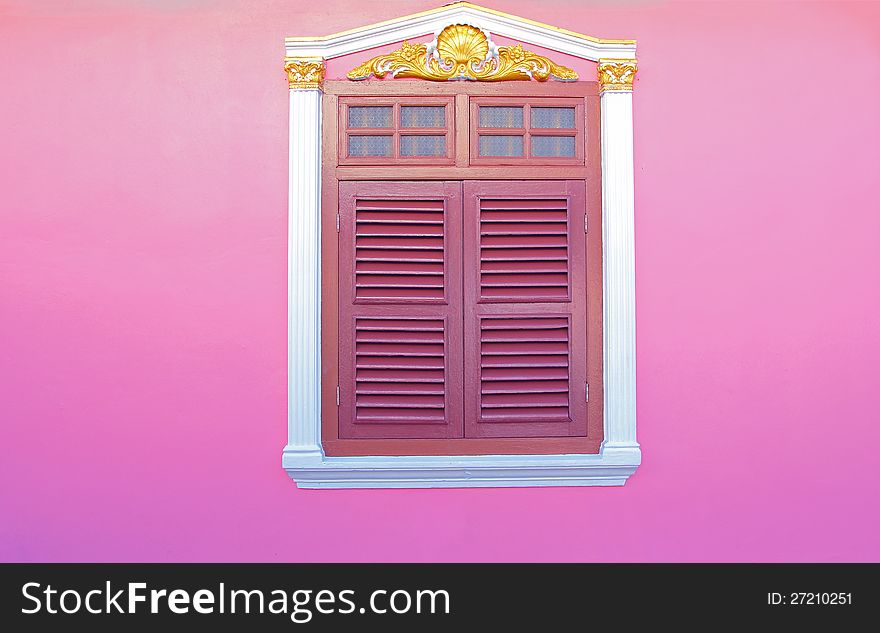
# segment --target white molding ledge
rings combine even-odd
[[[289,245],[288,442],[283,453],[282,466],[301,488],[413,488],[623,485],[642,462],[636,435],[634,232],[632,82],[635,71],[635,42],[630,40],[601,40],[465,3],[457,4],[323,38],[289,38],[285,41],[290,82]],[[327,457],[321,447],[320,390],[320,315],[321,85],[324,73],[323,60],[434,32],[454,23],[468,23],[500,35],[600,63],[601,109],[604,341],[604,440],[598,455],[536,455]]]
[[[474,487],[563,486],[623,485],[640,463],[639,448],[605,448],[600,455],[542,455],[534,456],[512,455],[414,457],[306,457],[298,452],[285,450],[283,458],[284,467],[300,488],[429,488]]]

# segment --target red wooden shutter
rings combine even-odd
[[[470,437],[586,436],[587,426],[586,387],[586,338],[585,187],[583,181],[518,181],[496,182],[468,181],[464,186],[465,245],[464,250],[465,353],[465,436]]]
[[[449,438],[462,436],[461,396],[462,384],[461,201],[459,182],[341,182],[339,192],[339,340],[339,438]]]

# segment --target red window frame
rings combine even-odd
[[[584,165],[584,118],[583,99],[559,98],[533,98],[529,99],[513,97],[471,97],[470,102],[470,165]],[[480,106],[523,107],[523,128],[485,128],[480,126]],[[531,107],[573,107],[575,111],[574,128],[532,128],[531,123]],[[481,156],[479,152],[480,135],[498,135],[503,136],[518,135],[523,137],[523,156]],[[535,136],[561,136],[574,137],[575,157],[536,157],[531,155],[531,139]]]
[[[430,82],[406,80],[353,82],[329,79],[324,85],[323,118],[321,253],[322,265],[321,300],[321,442],[326,456],[412,455],[597,454],[603,441],[602,318],[602,252],[600,112],[598,82]],[[586,254],[588,265],[587,337],[589,394],[587,435],[579,436],[403,438],[395,439],[363,438],[348,439],[340,435],[339,358],[346,353],[340,341],[340,290],[338,214],[340,186],[346,181],[432,181],[503,180],[580,180],[585,183],[589,228]],[[488,163],[473,165],[471,161],[471,102],[504,99],[540,106],[556,103],[582,105],[577,117],[578,151],[584,162],[561,159],[527,158],[505,165]],[[454,160],[436,164],[420,164],[401,159],[373,159],[357,164],[345,160],[347,111],[342,116],[343,102],[379,103],[410,102],[415,106],[442,99],[454,103],[447,139],[453,143]],[[373,307],[358,303],[362,309]]]
[[[452,165],[455,159],[455,108],[454,97],[443,96],[435,97],[414,96],[410,97],[340,97],[338,114],[339,142],[339,165],[377,165],[398,164],[421,165]],[[405,106],[445,106],[445,126],[425,128],[405,127],[401,125],[401,109]],[[445,135],[445,151],[443,156],[402,156],[400,149],[401,136],[437,135]],[[360,106],[388,106],[392,108],[392,124],[390,128],[350,127],[349,122],[349,108]],[[392,140],[392,151],[390,156],[349,156],[349,136],[390,136]]]

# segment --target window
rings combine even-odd
[[[338,355],[339,376],[338,437],[327,446],[329,454],[351,451],[417,452],[422,446],[394,443],[350,444],[348,439],[483,439],[467,448],[487,453],[510,450],[510,444],[494,438],[572,438],[571,449],[595,450],[601,438],[601,395],[598,391],[588,412],[587,372],[601,376],[601,338],[594,337],[592,350],[587,341],[588,304],[598,316],[601,274],[587,265],[586,188],[582,180],[468,181],[344,181],[339,183],[338,276],[339,280]]]
[[[341,131],[339,153],[341,164],[387,164],[391,162],[415,164],[449,164],[453,157],[453,137],[449,130],[454,117],[452,98],[411,100],[403,99],[363,98],[347,98],[340,101],[339,116],[339,127]]]
[[[335,238],[324,252],[326,289],[334,294],[335,313],[325,326],[324,365],[335,368],[333,402],[325,400],[322,447],[327,456],[597,453],[603,437],[601,306],[601,209],[598,197],[598,114],[595,86],[511,84],[493,87],[498,96],[483,96],[478,85],[407,86],[406,95],[349,94],[350,84],[339,83],[335,117],[339,131],[325,130],[325,139],[338,138],[338,166],[325,177],[325,210],[333,213]],[[430,130],[443,138],[442,151],[456,150],[441,162],[412,164],[405,140]],[[487,139],[523,150],[510,165],[484,157]],[[352,142],[381,149],[353,157]]]
[[[422,487],[556,485],[623,485],[642,458],[635,433],[632,86],[636,68],[634,41],[592,38],[458,2],[437,10],[322,38],[289,38],[286,45],[290,98],[289,434],[282,463],[300,487]],[[398,43],[373,59],[353,58],[348,80],[324,80],[325,60]],[[527,50],[532,45],[597,63],[598,82],[553,59]],[[455,65],[426,61],[423,55],[466,45],[468,55],[480,53],[475,63]],[[527,40],[522,47],[494,45],[489,32]],[[435,41],[400,41],[431,30]]]
[[[483,97],[471,99],[471,164],[583,164],[583,108],[581,99],[529,99]]]

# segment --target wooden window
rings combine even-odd
[[[465,435],[469,437],[538,437],[587,435],[586,385],[586,340],[587,270],[585,258],[586,236],[582,225],[585,211],[585,189],[583,181],[489,182],[471,181],[464,183],[466,226],[464,248],[465,378]]]
[[[327,456],[426,455],[583,454],[598,452],[603,432],[602,274],[598,96],[594,85],[438,84],[327,82],[325,98],[325,139],[333,139],[324,152],[324,297],[322,446]]]
[[[451,130],[454,122],[454,106],[452,98],[442,97],[436,99],[414,98],[393,98],[364,97],[360,98],[341,98],[339,112],[339,154],[340,164],[359,165],[378,165],[392,163],[415,164],[451,164],[454,156],[454,136]]]
[[[340,184],[340,313],[340,384],[339,435],[343,438],[461,438],[462,346],[461,279],[461,199],[459,183],[427,182],[345,182]]]
[[[524,99],[507,97],[475,97],[470,100],[471,113],[470,124],[470,163],[476,165],[533,164],[584,164],[583,99],[547,98]]]
[[[587,432],[586,241],[582,223],[585,213],[585,189],[583,181],[347,182],[340,184],[340,381],[339,438],[456,438],[585,436]]]

